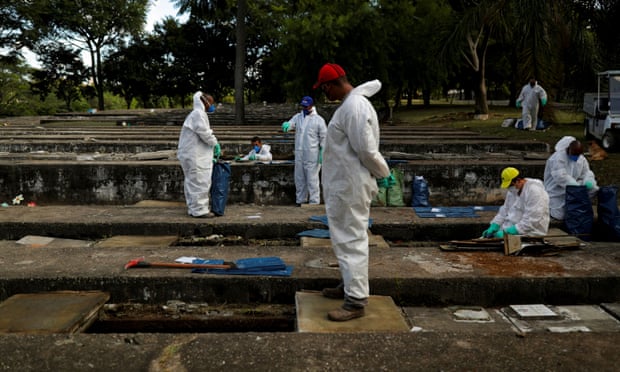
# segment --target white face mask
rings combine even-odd
[[[508,191],[510,193],[515,194],[517,191],[516,187],[513,185],[511,186],[509,186]]]

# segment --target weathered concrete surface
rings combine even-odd
[[[137,371],[199,371],[212,370],[243,371],[350,371],[353,365],[359,370],[418,371],[440,370],[445,371],[525,371],[580,371],[585,370],[616,371],[620,357],[617,351],[620,333],[536,334],[521,338],[508,334],[490,334],[443,332],[437,333],[374,334],[300,334],[296,333],[196,334],[84,334],[68,337],[63,335],[41,336],[28,336],[16,335],[0,336],[0,368],[5,370],[28,371],[52,370],[59,371],[107,371],[114,370]]]
[[[40,204],[130,204],[146,199],[177,201],[183,200],[183,172],[177,160],[129,161],[111,161],[87,160],[83,161],[45,160],[0,161],[0,199],[8,201],[19,194]],[[505,166],[516,166],[524,174],[530,177],[543,178],[544,160],[517,160],[506,162],[494,160],[451,159],[447,160],[424,160],[408,161],[391,165],[404,173],[403,197],[406,205],[410,205],[412,181],[415,175],[422,175],[428,181],[430,192],[430,203],[435,206],[500,204],[504,196],[499,188],[499,174]],[[295,189],[293,176],[294,164],[290,162],[271,164],[247,163],[233,163],[228,203],[250,203],[270,205],[294,204]]]

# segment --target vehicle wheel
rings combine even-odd
[[[606,150],[611,150],[615,147],[616,143],[616,139],[614,135],[610,130],[606,131],[601,141],[602,145],[602,147]]]
[[[594,137],[589,131],[589,121],[588,119],[584,119],[584,136],[586,140],[590,140],[595,138]]]

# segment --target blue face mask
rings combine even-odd
[[[303,108],[304,117],[305,116],[306,116],[310,114],[311,113],[311,109]]]
[[[209,106],[207,110],[208,113],[212,113],[215,112],[216,108],[215,104],[213,104]]]
[[[576,162],[579,158],[580,155],[568,155],[570,160],[574,162]]]
[[[256,153],[259,153],[261,148],[260,146],[256,145],[255,144],[253,148]]]

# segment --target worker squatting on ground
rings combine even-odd
[[[312,98],[308,96],[304,96],[300,103],[302,111],[293,116],[290,120],[282,124],[282,129],[285,133],[292,130],[295,130],[295,155],[294,178],[296,189],[296,204],[300,206],[305,203],[314,204],[320,204],[320,184],[319,173],[321,168],[323,151],[327,129],[325,121],[317,112]]]
[[[539,101],[544,107],[547,102],[547,95],[545,91],[537,82],[534,78],[530,78],[529,83],[524,86],[521,91],[516,103],[517,108],[522,107],[522,112],[523,130],[535,130],[538,122]]]
[[[566,186],[570,185],[577,186],[585,186],[588,190],[591,199],[596,195],[598,188],[594,173],[590,169],[587,159],[583,155],[583,147],[580,141],[571,136],[565,136],[558,141],[555,146],[555,151],[547,160],[544,173],[544,184],[549,197],[550,205],[549,203],[551,217],[558,220],[564,220],[566,210],[565,206],[566,192]]]
[[[503,169],[501,176],[502,182],[500,187],[508,189],[504,204],[502,206],[491,222],[489,228],[482,233],[483,237],[489,238],[493,237],[498,238],[504,237],[504,234],[533,236],[543,236],[547,234],[549,223],[549,198],[541,180],[520,176],[518,169],[511,167]]]
[[[186,118],[182,127],[178,144],[177,157],[182,167],[184,174],[184,192],[189,215],[195,217],[211,218],[215,216],[210,210],[210,193],[212,172],[214,156],[219,157],[221,150],[217,139],[210,127],[207,112],[215,111],[214,100],[212,96],[198,91],[193,95],[193,109]]]
[[[272,160],[272,155],[270,151],[270,146],[266,144],[263,144],[261,139],[257,135],[251,139],[251,143],[252,149],[248,154],[242,157],[240,156],[235,157],[234,161],[255,161],[255,160],[259,161],[268,162]]]
[[[344,70],[337,64],[327,63],[320,70],[314,88],[320,87],[329,100],[341,100],[342,102],[333,115],[328,126],[323,161],[322,182],[330,235],[334,252],[337,257],[343,282],[341,286],[334,288],[325,288],[322,293],[328,298],[344,298],[344,303],[341,308],[328,312],[328,319],[335,321],[345,321],[363,316],[369,294],[368,271],[369,250],[367,233],[371,201],[378,191],[378,184],[387,187],[393,186],[395,181],[384,158],[379,152],[379,128],[377,115],[372,105],[366,97],[371,97],[380,90],[381,84],[377,79],[355,87],[349,83]]]

